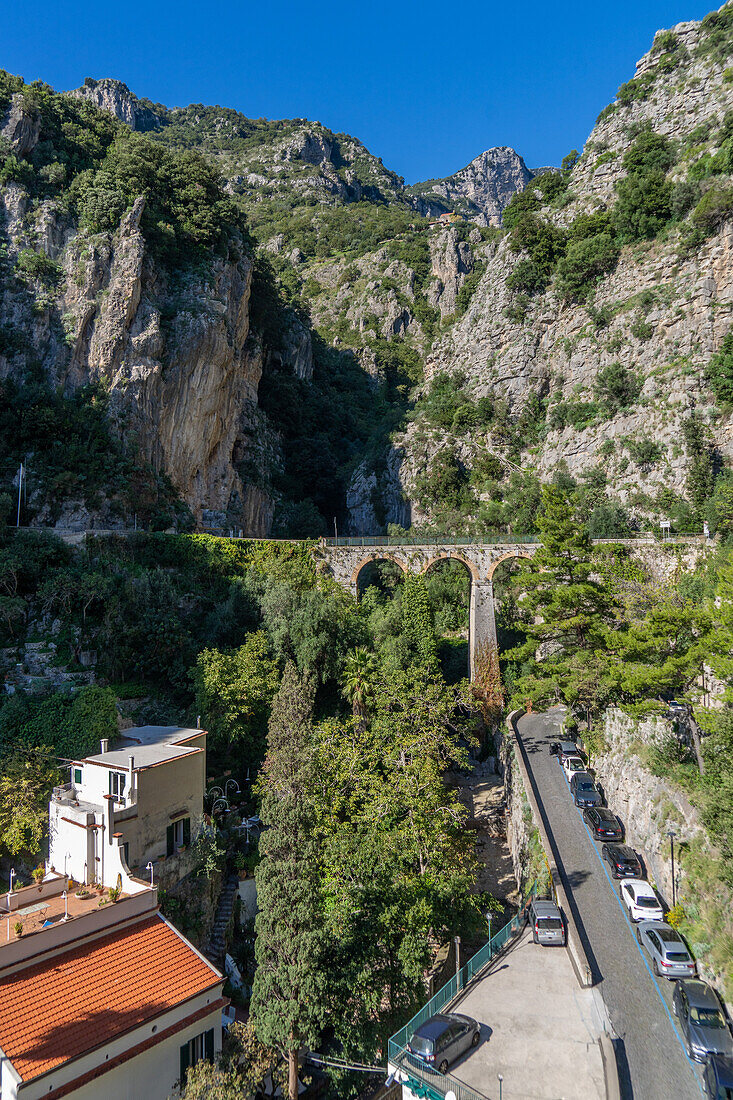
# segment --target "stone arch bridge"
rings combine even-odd
[[[371,563],[386,560],[394,563],[406,573],[424,574],[441,561],[458,561],[464,565],[470,578],[469,657],[471,680],[476,678],[479,655],[486,647],[495,648],[497,643],[493,581],[494,572],[501,563],[515,558],[531,558],[539,547],[537,542],[508,541],[504,543],[428,544],[400,544],[376,539],[345,539],[323,540],[314,551],[328,566],[335,580],[358,597],[359,574]]]
[[[336,581],[358,597],[359,574],[372,562],[385,560],[393,562],[405,572],[422,574],[442,560],[459,561],[465,566],[470,578],[469,659],[471,680],[476,678],[481,652],[497,646],[493,578],[497,566],[510,559],[531,559],[542,544],[527,538],[486,541],[412,543],[384,537],[321,539],[312,552],[327,566]],[[701,558],[714,547],[713,541],[693,536],[658,541],[653,538],[593,540],[596,545],[605,543],[627,546],[634,558],[657,580],[666,581],[680,571],[693,569]]]

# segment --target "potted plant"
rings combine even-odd
[[[32,876],[34,883],[40,887],[45,874],[45,868],[42,866],[38,866],[32,871]]]
[[[19,920],[14,923],[14,930],[16,937],[20,938],[23,934],[24,928],[22,921]]]
[[[235,868],[239,875],[240,880],[247,878],[247,862],[245,854],[242,852],[238,852],[234,861]]]
[[[121,893],[121,888],[117,886],[113,887],[115,888],[110,888],[108,892],[109,900],[114,903],[118,901]]]

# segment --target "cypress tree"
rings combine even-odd
[[[263,766],[261,816],[267,827],[260,840],[261,861],[256,872],[258,900],[255,952],[257,964],[250,1007],[259,1041],[278,1048],[289,1058],[289,1100],[298,1100],[298,1057],[301,1046],[317,1047],[324,1016],[324,957],[326,940],[320,903],[318,871],[318,854],[314,837],[313,793],[315,785],[311,724],[314,695],[313,684],[299,677],[293,664],[288,664],[273,704],[268,730],[268,752]]]

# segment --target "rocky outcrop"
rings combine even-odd
[[[17,157],[22,158],[30,155],[38,142],[40,130],[40,121],[37,109],[28,107],[20,94],[16,93],[12,97],[11,103],[4,116],[0,121],[0,135],[8,144]]]
[[[524,189],[532,176],[521,156],[511,148],[506,146],[492,148],[482,153],[463,169],[446,178],[426,181],[408,188],[408,193],[420,213],[424,215],[436,216],[451,209],[482,226],[500,225],[503,211],[515,193]]]
[[[81,87],[71,92],[75,97],[88,100],[98,108],[111,114],[134,130],[141,131],[156,130],[161,124],[161,118],[153,109],[145,105],[133,94],[125,83],[115,79],[105,78],[98,80],[87,78]]]
[[[7,228],[13,252],[32,247],[57,256],[61,275],[52,294],[38,295],[34,309],[25,289],[7,283],[2,300],[3,316],[28,334],[33,356],[43,362],[54,385],[73,391],[89,383],[101,383],[108,392],[111,421],[128,448],[168,477],[200,524],[263,536],[269,532],[274,505],[266,488],[241,477],[253,441],[250,422],[262,369],[261,353],[249,334],[249,303],[252,263],[245,255],[237,261],[213,260],[208,272],[171,275],[158,265],[148,250],[140,225],[146,199],[138,198],[113,234],[80,234],[68,216],[49,206],[43,217],[28,218],[25,192],[12,185],[3,192]],[[60,524],[116,527],[121,522],[69,505],[56,518]],[[308,341],[302,333],[291,341],[300,369],[309,371]],[[0,376],[19,369],[0,357]],[[44,512],[38,522],[51,520]]]

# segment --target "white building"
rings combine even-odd
[[[206,731],[174,727],[148,726],[128,729],[110,751],[107,741],[102,741],[100,753],[71,763],[69,783],[54,789],[49,808],[49,866],[83,883],[97,882],[107,886],[124,885],[132,867],[141,870],[190,846],[202,822],[206,767]]]
[[[215,1057],[222,1047],[222,1010],[228,1003],[222,995],[223,977],[157,910],[157,889],[131,879],[130,892],[115,903],[103,898],[101,905],[96,891],[65,893],[66,877],[53,874],[40,884],[0,897],[0,1094],[4,1100],[59,1100],[63,1097],[84,1100],[167,1100],[188,1067],[202,1057]],[[14,931],[17,917],[25,918],[26,928],[19,938]]]

